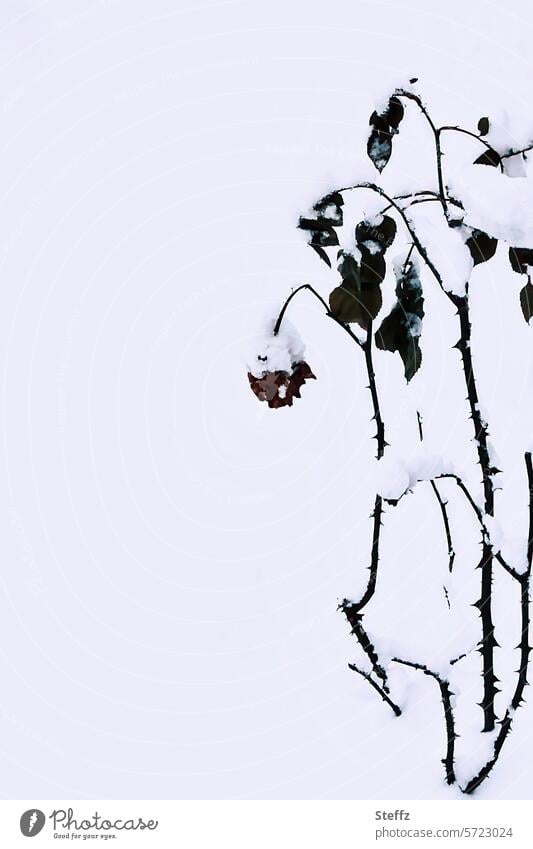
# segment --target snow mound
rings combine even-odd
[[[445,474],[454,474],[453,464],[441,455],[428,452],[421,447],[407,455],[400,456],[391,451],[387,451],[383,458],[377,462],[376,477],[376,492],[387,500],[397,500],[409,490],[414,488],[418,482],[431,480]]]
[[[463,203],[465,210],[464,223],[481,230],[496,238],[503,240],[513,247],[522,247],[531,248],[533,244],[533,182],[528,179],[510,179],[496,168],[486,166],[474,165],[467,168],[451,180],[449,188],[452,195]]]

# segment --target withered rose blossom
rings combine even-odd
[[[292,406],[294,397],[300,398],[300,389],[307,379],[317,379],[306,362],[302,361],[293,365],[292,375],[285,371],[267,371],[260,377],[256,377],[249,372],[248,377],[252,391],[262,401],[267,401],[269,408],[277,408],[285,406]]]

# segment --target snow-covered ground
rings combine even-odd
[[[459,123],[475,131],[480,116],[502,115],[494,144],[528,133],[532,24],[525,0],[498,5],[452,0],[438,9],[423,0],[220,2],[113,0],[82,3],[9,0],[0,11],[2,147],[0,160],[1,366],[0,540],[1,795],[8,798],[456,798],[443,781],[444,727],[436,683],[404,668],[393,672],[392,689],[406,712],[398,720],[361,678],[347,669],[358,649],[335,605],[341,597],[357,597],[365,585],[376,474],[374,433],[362,354],[305,291],[291,304],[289,317],[305,341],[307,361],[316,375],[291,409],[270,410],[252,395],[246,375],[247,356],[293,286],[308,282],[325,296],[338,282],[294,228],[298,217],[331,188],[378,176],[365,154],[369,114],[391,85],[417,75],[419,89],[438,123]],[[424,482],[386,513],[379,587],[365,620],[383,650],[435,664],[475,646],[479,631],[472,604],[479,594],[478,535],[470,514],[448,481],[441,489],[448,496],[457,556],[451,581],[437,503]],[[527,518],[523,450],[531,441],[533,333],[519,310],[523,276],[511,272],[502,244],[493,260],[472,272],[473,348],[483,408],[502,473],[494,533],[519,559]],[[423,414],[426,450],[479,485],[458,355],[456,316],[424,269],[423,366],[406,390],[399,356],[379,351],[375,358],[388,441],[399,465],[418,452],[417,409]],[[382,181],[391,190],[435,188],[431,139],[415,108],[408,108]],[[478,798],[532,798],[533,708],[522,707],[498,765]],[[485,761],[489,740],[480,734],[480,681],[475,653],[455,667],[452,682],[461,711],[458,774],[466,779]],[[517,589],[498,571],[495,588],[501,711],[508,698],[519,630]],[[497,174],[482,166],[461,186],[474,207],[472,225],[505,223],[507,212],[484,205]],[[434,229],[439,212],[429,204],[412,210],[457,289],[463,270]],[[447,134],[443,166],[453,186],[480,149],[473,139]],[[524,216],[514,222],[519,240],[532,232],[528,192],[521,189]],[[370,198],[347,202],[344,219],[358,221]],[[453,610],[448,611],[441,585],[446,582]],[[395,301],[389,280],[384,309]],[[408,244],[400,232],[393,253]]]

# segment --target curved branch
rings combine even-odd
[[[449,572],[452,573],[456,553],[454,549],[447,509],[446,510],[447,502],[442,497],[438,488],[434,480],[431,480],[430,483],[439,506],[445,532],[448,552]],[[422,417],[417,409],[417,418],[420,441],[423,442],[424,437],[423,432]],[[448,593],[445,585],[444,590],[448,607],[450,607]]]
[[[439,132],[450,131],[461,133],[475,139],[485,146],[485,148],[495,156],[501,171],[503,174],[503,166],[501,161],[504,157],[499,154],[493,147],[480,136],[466,129],[457,126],[447,125],[439,128]]]
[[[276,321],[273,332],[274,336],[278,335],[284,317],[287,309],[292,300],[297,294],[303,290],[308,290],[316,297],[325,309],[327,317],[330,318],[337,324],[356,342],[358,346],[362,348],[363,344],[348,326],[334,316],[330,311],[329,305],[311,285],[307,284],[303,284],[292,292],[283,305]]]
[[[439,199],[443,207],[445,215],[447,215],[447,204],[444,187],[442,168],[442,152],[440,142],[440,129],[436,127],[420,97],[411,92],[400,89],[395,91],[395,96],[405,98],[414,101],[430,126],[434,137],[436,157],[437,177],[439,188]]]

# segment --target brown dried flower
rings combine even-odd
[[[267,401],[269,408],[277,408],[285,406],[292,406],[294,397],[300,398],[300,389],[307,379],[317,379],[306,362],[302,361],[293,365],[292,375],[285,371],[266,371],[262,376],[258,377],[249,372],[248,377],[252,391],[262,401]]]

